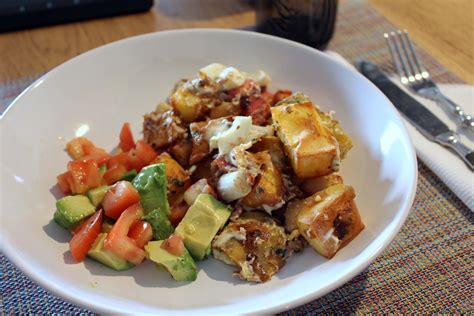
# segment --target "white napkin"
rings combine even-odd
[[[442,146],[427,139],[411,125],[408,121],[403,118],[415,147],[417,155],[471,210],[474,211],[474,174],[461,159],[459,156]],[[469,114],[474,115],[474,86],[455,84],[440,84],[439,87],[443,93],[453,101],[458,104]],[[434,102],[414,94],[403,87],[401,87],[431,111],[448,126],[459,134],[462,141],[465,145],[474,150],[474,135],[470,135],[458,128],[453,119],[439,106]],[[337,53],[332,51],[326,51],[327,55],[335,60],[344,64],[354,69],[354,67],[341,56]],[[395,84],[402,86],[395,77],[391,77]]]

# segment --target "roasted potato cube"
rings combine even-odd
[[[311,195],[320,191],[324,190],[329,187],[338,184],[343,183],[343,180],[341,176],[333,173],[322,177],[320,177],[305,179],[300,185],[301,190],[306,193]]]
[[[192,144],[191,140],[187,139],[184,139],[181,141],[169,148],[169,150],[174,159],[177,160],[180,165],[184,167],[188,167],[189,165],[189,161],[192,150]]]
[[[261,213],[251,212],[247,212],[235,221],[228,224],[220,234],[214,238],[212,245],[214,257],[227,263],[239,267],[239,271],[235,274],[244,280],[258,282],[265,282],[271,279],[285,263],[287,255],[286,242],[287,244],[287,237],[282,226],[278,226],[272,218]]]
[[[200,161],[209,155],[210,149],[209,144],[204,135],[205,131],[205,127],[207,126],[208,121],[204,121],[200,122],[191,123],[189,126],[192,138],[192,149],[189,161],[189,164],[192,165]]]
[[[285,229],[288,233],[292,233],[293,231],[298,230],[297,219],[298,219],[298,215],[300,210],[304,204],[304,200],[298,199],[293,199],[288,203],[284,213],[284,220],[285,218],[284,225]]]
[[[283,200],[284,189],[282,176],[280,171],[273,162],[269,153],[265,151],[263,152],[255,153],[255,158],[261,162],[262,162],[262,169],[250,193],[241,199],[241,205],[247,208],[257,209],[263,209],[270,213],[272,209],[282,204]]]
[[[327,258],[332,258],[336,253],[340,249],[346,245],[352,240],[364,229],[364,225],[361,220],[357,207],[354,201],[355,196],[354,189],[350,186],[342,184],[336,184],[307,198],[301,203],[297,205],[297,225],[300,232],[312,247],[319,253]]]
[[[162,112],[163,107],[156,111],[149,113],[144,116],[143,131],[144,141],[152,146],[153,148],[158,149],[171,144],[185,137],[186,135],[186,130],[183,126],[180,118],[176,116],[172,110]]]
[[[337,141],[330,131],[326,127],[322,125],[321,119],[314,106],[308,98],[300,93],[298,93],[280,102],[278,106],[271,108],[272,117],[279,136],[291,161],[292,166],[295,173],[299,178],[308,178],[322,176],[326,175],[338,170],[340,162],[339,151]]]
[[[179,201],[182,198],[185,191],[190,185],[190,179],[189,175],[178,162],[171,157],[166,151],[157,157],[153,163],[164,163],[166,166],[167,190],[167,195],[170,205],[172,205]]]
[[[255,153],[264,151],[268,151],[272,159],[273,163],[281,169],[285,168],[286,162],[285,164],[286,159],[283,145],[281,141],[278,137],[272,136],[264,136],[251,147],[250,151]]]
[[[184,85],[185,81],[180,81],[176,86],[174,91],[169,98],[169,102],[178,113],[181,118],[186,122],[189,123],[194,121],[200,117],[202,108],[201,99],[191,90],[186,89]]]
[[[336,139],[338,143],[340,151],[340,155],[341,159],[345,158],[345,157],[348,152],[353,146],[352,141],[348,134],[346,134],[340,125],[338,121],[332,118],[329,114],[324,112],[317,108],[318,113],[321,118],[322,124],[330,130]]]
[[[221,104],[214,107],[210,110],[209,116],[211,119],[215,119],[228,116],[237,116],[241,114],[241,108],[240,104],[237,104],[229,102],[222,102]]]

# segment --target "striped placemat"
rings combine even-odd
[[[367,269],[340,288],[319,299],[284,313],[292,315],[330,313],[342,314],[351,313],[472,313],[474,309],[473,302],[474,284],[472,280],[474,268],[472,257],[474,214],[419,160],[419,174],[417,192],[413,207],[407,221],[391,245]],[[357,58],[364,58],[389,67],[389,56],[381,35],[386,31],[395,29],[387,20],[363,0],[347,0],[340,2],[336,33],[329,47],[352,62]],[[41,314],[45,313],[74,314],[91,314],[91,312],[80,308],[53,295],[30,280],[14,266],[1,254],[1,287],[0,314]],[[0,113],[25,88],[36,78],[26,78],[0,84]],[[423,62],[439,83],[461,83],[462,81],[424,52],[419,49]]]

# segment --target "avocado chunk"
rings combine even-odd
[[[127,181],[132,182],[133,180],[137,175],[137,171],[135,169],[131,169],[131,170],[125,173],[120,180],[124,180]]]
[[[67,196],[61,199],[56,202],[56,206],[57,210],[54,214],[54,221],[62,227],[66,229],[72,228],[74,226],[84,219],[95,213],[96,209],[95,207],[86,196],[80,195],[73,196]]]
[[[161,209],[157,209],[144,216],[143,220],[148,222],[151,224],[153,232],[153,239],[158,240],[162,240],[167,238],[174,232],[174,228],[171,224],[167,213]]]
[[[87,195],[89,199],[95,207],[99,207],[100,206],[105,195],[110,186],[104,185],[105,186],[100,186],[96,188],[90,189],[87,193]]]
[[[140,201],[146,215],[147,214],[157,209],[164,211],[167,215],[170,213],[169,206],[167,199],[167,194],[166,167],[163,163],[153,164],[142,169],[132,182],[133,185],[140,195]]]
[[[209,254],[211,242],[219,230],[224,227],[224,226],[231,214],[230,210],[222,203],[215,199],[212,195],[206,194],[200,194],[196,199],[192,206],[188,210],[182,220],[175,229],[175,233],[183,237],[185,245],[195,260],[202,260]]]
[[[161,241],[151,241],[145,246],[145,250],[149,259],[155,262],[157,266],[165,269],[169,272],[176,281],[192,281],[196,280],[197,276],[197,268],[195,262],[189,253],[186,249],[182,256],[177,256],[172,254],[166,250],[160,247],[164,241],[160,240]]]
[[[112,252],[104,248],[104,242],[107,236],[107,233],[100,233],[88,252],[88,256],[101,263],[108,267],[118,271],[132,268],[135,266],[131,263],[119,257]]]

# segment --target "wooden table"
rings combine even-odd
[[[168,29],[202,27],[233,28],[247,27],[254,25],[255,15],[253,9],[246,0],[155,0],[155,4],[151,12],[54,26],[0,34],[0,81],[10,80],[42,73],[81,53],[101,45],[124,38],[145,33]],[[398,27],[409,29],[414,40],[434,57],[468,83],[474,84],[474,4],[472,0],[447,1],[443,0],[369,0],[382,14]]]

